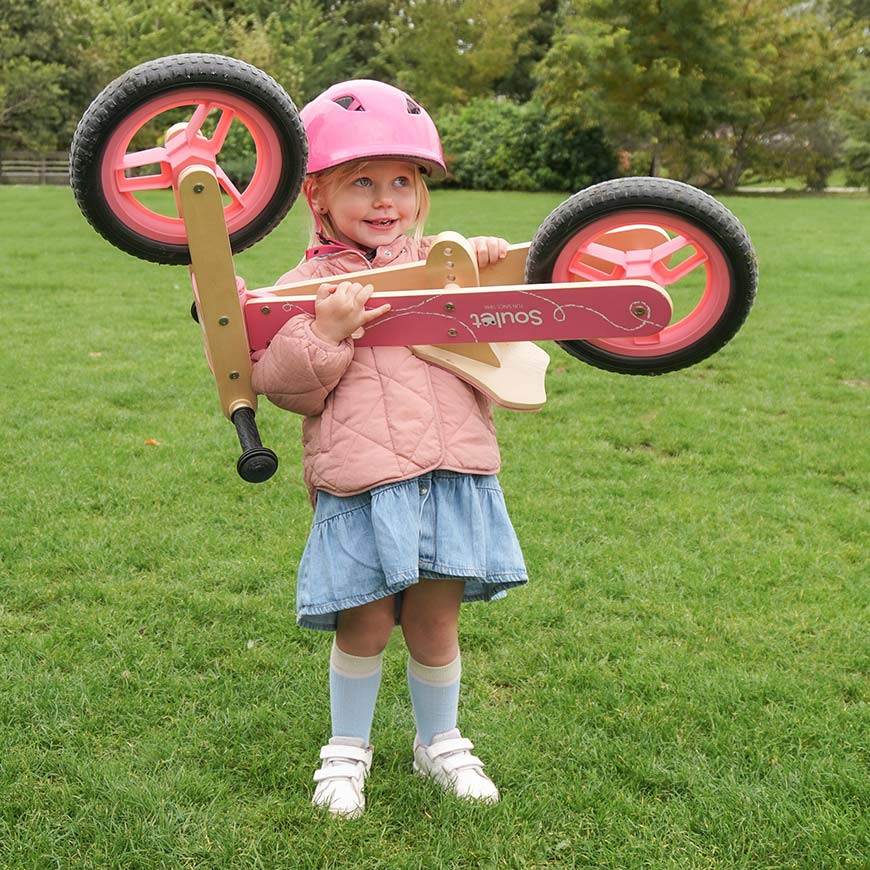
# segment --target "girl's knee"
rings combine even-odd
[[[402,615],[401,625],[406,644],[412,657],[423,665],[440,666],[453,660],[458,650],[458,623],[457,614],[437,611],[427,615],[419,613]]]
[[[377,655],[383,651],[387,644],[395,623],[393,595],[366,605],[341,611],[338,616],[336,635],[336,642],[341,650],[351,655],[364,656]]]

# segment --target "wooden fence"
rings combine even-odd
[[[42,184],[65,185],[69,184],[68,161],[68,152],[50,152],[46,154],[38,154],[30,152],[20,152],[6,151],[0,153],[0,184],[18,184],[35,185]]]

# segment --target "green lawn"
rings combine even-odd
[[[278,475],[264,485],[245,484],[235,476],[235,432],[222,418],[190,310],[187,270],[146,264],[117,251],[90,230],[62,188],[0,188],[0,267],[2,271],[3,479],[0,530],[0,868],[571,868],[867,868],[870,851],[868,761],[868,328],[870,205],[867,197],[739,198],[727,200],[755,240],[762,274],[757,304],[742,332],[722,352],[694,368],[659,378],[630,378],[593,370],[551,345],[550,399],[540,414],[499,413],[504,489],[527,556],[532,582],[500,603],[468,605],[461,626],[464,672],[460,722],[502,790],[503,802],[491,808],[463,805],[413,777],[409,758],[413,727],[399,635],[390,644],[374,730],[375,754],[366,816],[348,824],[322,819],[309,807],[312,774],[329,725],[326,679],[329,636],[294,627],[293,577],[311,517],[300,476],[299,420],[264,403],[259,419],[264,439],[282,458]],[[553,195],[435,192],[430,227],[527,239],[560,198]],[[251,286],[267,284],[299,259],[306,225],[298,206],[272,236],[236,259]]]

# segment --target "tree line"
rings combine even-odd
[[[107,0],[0,0],[0,150],[59,150],[67,148],[79,116],[106,83],[138,63],[168,54],[199,51],[233,55],[260,67],[277,79],[300,106],[334,81],[360,77],[382,78],[407,90],[434,115],[442,132],[453,183],[468,187],[567,190],[616,174],[661,174],[724,190],[755,178],[799,176],[813,189],[823,186],[834,169],[844,167],[851,183],[870,182],[870,75],[867,40],[870,24],[869,0],[513,0]]]

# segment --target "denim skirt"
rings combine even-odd
[[[522,552],[505,506],[503,494],[496,476],[437,470],[415,478],[380,486],[361,494],[341,497],[318,490],[312,528],[299,566],[296,597],[297,623],[304,628],[335,630],[338,612],[395,594],[397,621],[401,609],[401,591],[423,579],[465,579],[464,601],[489,600],[503,597],[508,589],[528,582]]]

